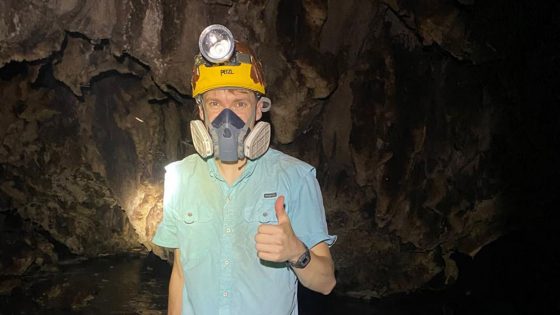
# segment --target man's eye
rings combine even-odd
[[[218,102],[216,102],[212,101],[212,102],[207,103],[207,106],[211,108],[215,108],[219,106]]]
[[[241,109],[244,108],[245,108],[249,105],[245,102],[237,102],[236,105],[236,107]]]

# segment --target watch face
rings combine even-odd
[[[310,253],[308,249],[299,257],[299,259],[294,263],[289,265],[293,266],[291,267],[300,268],[304,268],[307,266],[311,259]]]
[[[302,258],[300,262],[300,264],[302,267],[302,268],[306,266],[310,261],[310,257],[307,251]]]

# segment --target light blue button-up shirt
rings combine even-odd
[[[166,167],[164,194],[164,216],[153,239],[154,243],[164,247],[179,248],[181,253],[181,262],[185,278],[183,290],[183,314],[196,315],[236,314],[251,315],[292,315],[298,313],[297,300],[297,278],[294,272],[283,263],[276,263],[260,260],[257,256],[254,239],[259,225],[277,223],[274,205],[278,196],[284,195],[286,210],[296,236],[310,248],[324,241],[330,246],[337,238],[328,234],[321,192],[315,176],[315,170],[310,165],[270,148],[265,155],[254,161],[248,161],[241,176],[229,187],[218,171],[215,159],[204,160],[197,155],[192,155],[180,161],[172,163]]]

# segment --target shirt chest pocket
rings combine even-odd
[[[275,205],[275,199],[260,199],[254,206],[246,207],[244,210],[244,217],[247,222],[251,222],[266,223],[270,224],[278,222],[274,207]]]
[[[180,215],[181,216],[180,221],[185,224],[192,225],[198,223],[203,223],[210,222],[213,216],[210,210],[202,208],[197,207],[194,207],[183,210]]]
[[[216,229],[213,228],[217,221],[211,209],[202,207],[198,207],[193,205],[180,211],[178,221],[178,231],[179,247],[181,251],[181,262],[186,270],[191,269],[197,266],[203,261],[209,257],[208,250],[218,242],[215,235],[211,233]]]

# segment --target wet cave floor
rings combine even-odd
[[[560,279],[560,261],[557,232],[537,232],[513,233],[485,247],[474,259],[463,256],[455,256],[461,275],[455,284],[445,290],[423,290],[405,295],[397,295],[382,299],[362,300],[333,295],[323,296],[299,289],[300,315],[369,314],[396,315],[413,314],[440,315],[457,314],[560,314],[560,303],[557,289]],[[56,271],[45,271],[22,277],[20,285],[13,289],[10,295],[0,295],[0,314],[166,314],[167,289],[170,265],[152,254],[147,255],[110,256],[87,260],[68,260],[61,264]]]

